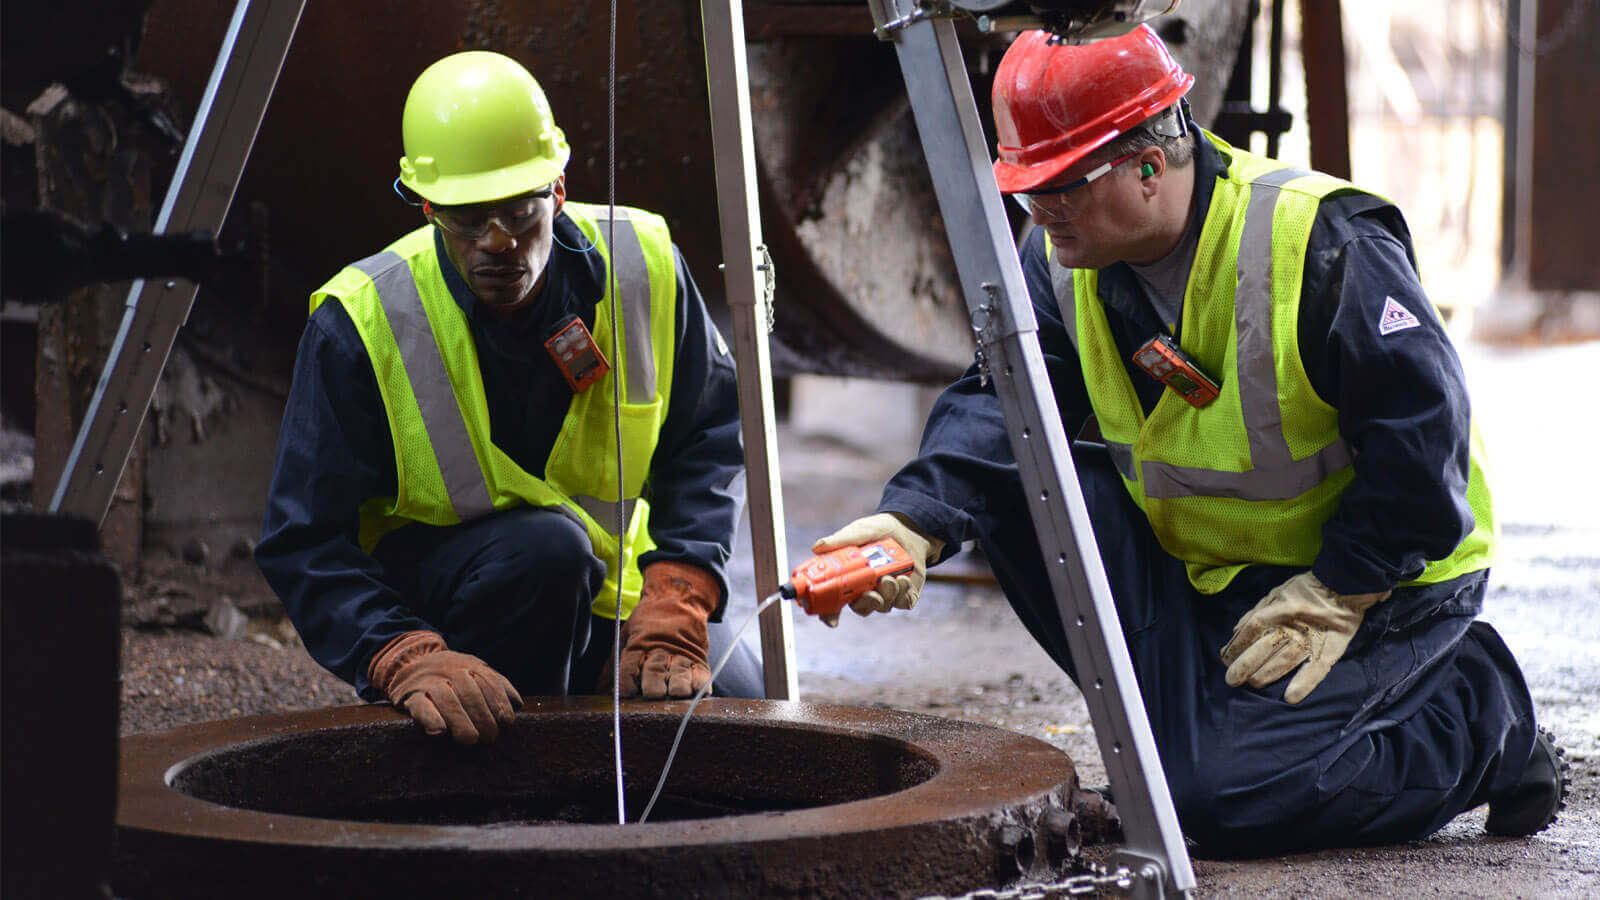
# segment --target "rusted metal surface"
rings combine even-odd
[[[616,826],[606,698],[535,699],[493,746],[463,747],[425,736],[401,714],[384,707],[349,707],[233,720],[126,738],[122,741],[116,889],[131,900],[153,897],[407,896],[420,884],[448,884],[455,896],[557,896],[904,897],[996,885],[1013,878],[1057,875],[1073,867],[1084,832],[1103,833],[1106,822],[1080,823],[1075,769],[1066,755],[1042,741],[984,726],[903,712],[786,702],[709,699],[696,708],[652,822]],[[629,703],[621,711],[631,820],[654,785],[686,703]]]
[[[1305,0],[1301,6],[1301,49],[1305,73],[1311,168],[1346,179],[1351,178],[1350,132],[1346,54],[1343,37],[1342,12],[1339,0]]]
[[[844,303],[778,301],[777,318],[785,350],[820,364],[820,371],[944,381],[970,363],[972,346],[970,327],[931,180],[910,113],[892,46],[860,35],[854,38],[796,37],[750,46],[750,66],[756,145],[763,175],[763,227],[778,260],[780,278],[799,298],[847,298]]]
[[[119,82],[114,79],[109,84],[85,83],[83,97],[55,83],[26,107],[35,136],[33,161],[38,177],[37,208],[96,227],[104,223],[132,232],[147,231],[153,218],[152,169],[166,142],[128,104],[107,96],[90,100],[96,90],[111,91]],[[33,499],[35,507],[45,508],[57,484],[75,435],[82,422],[121,323],[128,282],[89,284],[58,298],[63,302],[40,311],[36,345],[35,452]],[[135,567],[142,550],[144,462],[143,443],[136,443],[124,468],[101,530],[104,552],[126,570]]]
[[[1522,0],[1536,6],[1535,30],[1518,34],[1510,52],[1522,54],[1525,63],[1531,58],[1531,110],[1526,168],[1528,202],[1517,213],[1526,219],[1518,228],[1527,240],[1518,248],[1529,289],[1553,294],[1541,304],[1552,314],[1571,301],[1558,292],[1600,291],[1600,254],[1595,253],[1596,239],[1581,223],[1600,205],[1600,180],[1595,177],[1592,161],[1595,146],[1600,145],[1600,117],[1594,114],[1591,90],[1600,78],[1600,17],[1591,3],[1586,14],[1575,4],[1553,0]],[[1575,160],[1573,148],[1590,148]]]

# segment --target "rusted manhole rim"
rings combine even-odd
[[[358,733],[415,729],[403,715],[385,707],[357,706],[243,718],[129,737],[121,741],[118,889],[129,896],[180,896],[174,887],[193,884],[193,895],[215,895],[223,878],[230,896],[262,896],[311,887],[369,894],[415,886],[448,861],[452,886],[480,877],[495,895],[516,895],[503,879],[514,878],[532,895],[590,891],[641,896],[681,889],[701,896],[902,896],[983,886],[1068,861],[1046,859],[1045,814],[1072,808],[1077,779],[1070,758],[1045,742],[996,728],[893,710],[712,698],[699,704],[667,788],[671,790],[696,738],[716,741],[719,726],[797,730],[847,741],[889,742],[907,757],[933,762],[932,777],[892,793],[815,808],[624,825],[565,824],[437,825],[355,821],[238,809],[190,796],[170,786],[171,778],[198,759],[243,745],[333,729]],[[593,719],[601,734],[610,735],[610,706],[604,697],[530,699],[516,726],[527,727],[540,717]],[[624,703],[624,759],[628,758],[630,733],[671,734],[687,703]],[[739,747],[726,747],[725,777],[735,779],[777,766],[813,766],[827,773],[830,759],[740,759]]]

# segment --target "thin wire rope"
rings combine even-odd
[[[620,332],[622,325],[617,309],[617,283],[615,265],[607,262],[611,319],[613,414],[617,472],[617,559],[612,661],[613,699],[612,731],[614,744],[618,825],[626,823],[626,815],[620,719],[622,596],[625,573],[627,531],[621,417],[621,378],[616,371],[620,363]],[[608,108],[608,209],[607,232],[608,255],[615,254],[616,164],[615,112],[617,30],[618,16],[616,0],[610,2],[607,92]]]
[[[782,598],[781,592],[774,592],[758,605],[753,613],[747,617],[735,633],[729,646],[722,654],[704,685],[697,691],[683,716],[657,782],[651,796],[638,821],[639,825],[645,823],[662,791],[687,725],[698,703],[712,688],[716,678],[738,648],[744,633],[766,608]]]

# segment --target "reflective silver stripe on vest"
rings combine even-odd
[[[612,530],[617,519],[617,502],[600,499],[585,495],[576,495],[571,498],[608,532]],[[623,522],[631,524],[637,499],[627,499],[623,504]]]
[[[611,248],[610,257],[617,284],[617,298],[623,321],[627,349],[626,400],[632,403],[649,403],[654,399],[656,391],[656,373],[653,346],[651,287],[644,253],[627,209],[617,207],[614,228],[607,229],[607,218],[596,218],[601,233],[613,232],[614,244]]]
[[[1049,252],[1048,265],[1059,312],[1073,348],[1077,351],[1079,347],[1075,307],[1075,290],[1072,270],[1062,265],[1056,258],[1053,252]]]
[[[1138,481],[1135,465],[1133,449],[1131,444],[1103,440],[1109,455],[1119,473],[1129,480]]]
[[[1179,466],[1146,460],[1143,464],[1145,497],[1165,499],[1195,496],[1224,497],[1255,501],[1269,501],[1293,499],[1315,488],[1329,476],[1352,463],[1348,445],[1340,439],[1314,455],[1281,468],[1261,469],[1240,473]]]
[[[1236,263],[1238,282],[1234,301],[1237,336],[1237,369],[1243,420],[1247,431],[1253,466],[1260,468],[1280,468],[1293,461],[1283,434],[1273,354],[1272,319],[1272,282],[1273,215],[1282,184],[1310,173],[1291,168],[1271,171],[1252,183]]]
[[[387,317],[439,465],[451,505],[459,519],[466,522],[494,511],[489,490],[472,444],[412,272],[403,259],[392,251],[385,251],[352,265],[372,279]]]
[[[1341,438],[1306,459],[1295,461],[1284,435],[1274,362],[1272,328],[1272,263],[1274,211],[1284,184],[1313,173],[1303,169],[1287,168],[1266,173],[1252,183],[1236,263],[1238,282],[1234,301],[1240,402],[1251,453],[1252,471],[1239,473],[1179,466],[1147,460],[1143,465],[1145,496],[1157,498],[1174,498],[1201,495],[1265,501],[1291,499],[1314,488],[1334,472],[1352,463],[1348,445]]]

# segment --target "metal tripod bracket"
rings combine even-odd
[[[1180,897],[1195,888],[1194,876],[1137,683],[1037,339],[1037,327],[953,24],[949,18],[931,14],[942,5],[910,0],[868,0],[880,35],[894,43],[944,222],[963,224],[947,234],[978,342],[978,363],[993,381],[1002,410],[1064,630],[1122,820],[1125,844],[1119,864],[1129,869],[1134,897]]]

